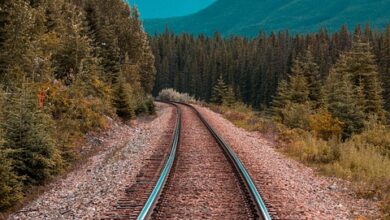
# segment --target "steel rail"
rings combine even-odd
[[[177,114],[176,125],[173,140],[171,144],[171,150],[167,161],[153,190],[143,208],[137,218],[139,220],[144,220],[150,217],[157,203],[165,184],[167,180],[175,159],[180,136],[181,128],[181,111],[177,105],[169,102],[164,102],[173,105],[176,107]],[[159,101],[162,102],[164,101]]]
[[[177,102],[172,102],[158,101],[170,104],[176,106],[178,116],[177,118],[175,131],[174,135],[174,139],[171,145],[171,151],[169,157],[163,170],[160,176],[154,189],[148,199],[137,219],[142,220],[146,219],[150,217],[160,196],[165,184],[167,180],[175,158],[180,136],[181,126],[181,111],[177,104],[185,105],[192,109],[204,124],[228,157],[238,173],[246,188],[249,193],[250,197],[253,202],[258,215],[265,220],[270,220],[272,219],[265,204],[252,179],[242,163],[231,147],[216,131],[207,121],[200,113],[196,108],[189,104]]]
[[[189,104],[176,102],[176,103],[184,105],[190,107],[197,115],[208,129],[223,150],[229,158],[238,172],[242,180],[243,180],[252,200],[255,204],[258,214],[265,220],[270,220],[272,219],[264,202],[253,181],[249,174],[240,160],[231,147],[217,132],[207,121],[200,113],[195,107]]]

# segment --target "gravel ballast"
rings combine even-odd
[[[132,127],[122,124],[114,123],[111,132],[102,140],[98,140],[104,147],[96,155],[89,158],[79,167],[62,178],[55,181],[47,187],[49,189],[21,210],[9,216],[9,219],[98,219],[114,205],[117,198],[122,194],[125,187],[134,183],[137,174],[144,164],[147,158],[151,156],[161,140],[165,130],[169,130],[170,126],[173,126],[175,117],[174,110],[171,106],[164,104],[157,104],[158,109],[157,116],[152,120],[137,120],[137,126]]]
[[[197,106],[197,108],[205,117],[208,121],[232,147],[248,170],[261,194],[266,202],[269,209],[275,219],[355,219],[362,216],[372,219],[377,219],[380,212],[375,202],[368,200],[357,198],[349,186],[349,183],[335,178],[319,176],[314,170],[301,164],[300,163],[285,156],[276,150],[275,143],[263,137],[260,133],[254,132],[248,132],[243,129],[235,127],[233,124],[222,116],[206,108]]]

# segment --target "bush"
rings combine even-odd
[[[316,113],[310,116],[309,117],[309,127],[312,132],[318,137],[323,139],[324,140],[329,140],[333,138],[339,138],[342,132],[342,123],[338,120],[332,117],[331,113],[326,110],[322,109],[323,110],[320,110]]]
[[[390,159],[390,130],[387,126],[377,122],[375,119],[371,119],[366,125],[366,127],[364,131],[360,134],[354,135],[349,142],[354,142],[357,147],[360,146],[369,146],[377,150],[377,151],[382,153],[382,155],[387,155]]]
[[[304,162],[315,163],[328,163],[332,161],[337,160],[339,156],[338,142],[335,140],[330,142],[317,138],[310,133],[306,131],[299,129],[289,129],[286,133],[290,139],[289,141],[289,145],[286,149],[289,154],[295,157]]]
[[[188,95],[190,94],[184,93],[180,93],[173,89],[169,88],[170,89],[164,89],[159,92],[158,99],[166,101],[171,101],[187,103],[198,103],[198,102],[195,98],[195,97]]]
[[[110,97],[109,96],[103,99],[98,98],[92,95],[87,93],[76,86],[66,86],[60,82],[57,82],[39,86],[45,88],[49,87],[45,100],[45,111],[51,115],[55,122],[55,132],[53,138],[57,141],[57,145],[61,152],[63,158],[67,165],[76,160],[78,156],[78,149],[75,149],[74,144],[82,139],[83,135],[93,130],[104,129],[108,128],[108,122],[105,115],[111,116],[114,115]]]
[[[153,97],[149,96],[148,96],[145,101],[145,105],[148,113],[151,114],[155,114],[156,110],[155,108],[154,101]]]
[[[311,113],[310,106],[307,104],[290,103],[282,110],[283,118],[283,124],[291,128],[300,128],[306,130],[310,129],[309,128],[309,117]]]

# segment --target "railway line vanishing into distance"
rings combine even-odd
[[[174,127],[165,134],[167,142],[162,144],[160,148],[146,163],[137,176],[136,183],[126,188],[125,193],[117,202],[111,211],[105,214],[103,219],[168,219],[172,218],[191,219],[209,218],[216,219],[262,219],[267,220],[272,219],[256,187],[244,166],[228,144],[222,138],[210,125],[202,115],[191,105],[181,103],[165,102],[177,108],[175,112],[176,117]]]

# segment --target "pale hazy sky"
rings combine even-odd
[[[194,13],[206,7],[214,2],[216,0],[126,0],[129,2],[133,5],[133,3],[137,5],[140,11],[142,18],[160,18],[178,16],[186,15]]]

